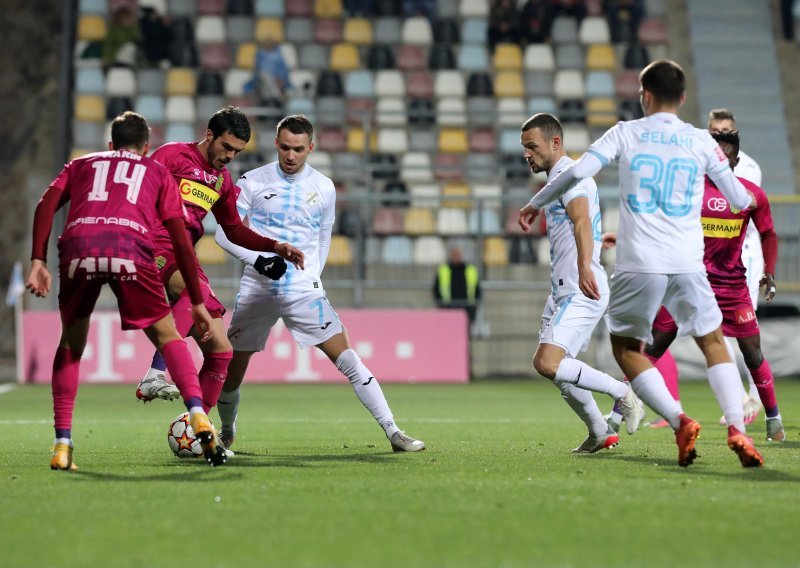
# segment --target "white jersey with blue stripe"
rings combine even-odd
[[[305,270],[296,269],[291,263],[287,263],[287,271],[281,279],[274,281],[259,274],[252,266],[259,255],[270,256],[233,245],[227,240],[221,230],[217,230],[217,241],[228,252],[247,263],[241,280],[239,296],[268,294],[273,295],[283,295],[323,289],[320,277],[326,258],[335,216],[335,204],[336,194],[333,182],[307,163],[299,173],[287,175],[280,168],[277,161],[244,173],[237,183],[240,191],[237,201],[238,214],[251,229],[262,235],[291,244],[301,250],[305,256]]]
[[[728,159],[708,132],[694,127],[670,113],[656,113],[641,119],[617,123],[587,150],[604,164],[618,159],[620,184],[620,220],[617,239],[616,270],[622,271],[665,274],[699,272],[704,270],[703,258],[704,244],[700,215],[704,190],[704,175],[720,176],[729,168]]]
[[[545,208],[546,228],[550,246],[551,268],[551,294],[557,300],[567,295],[580,292],[578,281],[577,247],[574,234],[574,225],[567,214],[566,207],[574,198],[585,197],[589,203],[589,215],[591,220],[594,244],[592,256],[592,266],[601,294],[606,295],[608,291],[607,274],[600,263],[601,237],[601,216],[599,204],[599,195],[595,181],[591,178],[585,178]],[[552,167],[548,175],[548,181],[575,162],[565,155]]]

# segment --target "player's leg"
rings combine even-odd
[[[746,281],[751,305],[754,311],[758,308],[760,288],[760,281],[765,268],[760,236],[751,222],[749,226],[742,250],[742,262],[746,270]],[[746,424],[750,413],[754,421],[763,401],[760,400],[756,383],[739,350],[734,350],[736,357],[735,361],[743,377],[747,377],[749,386],[748,393],[748,399],[745,403],[745,416]]]
[[[200,343],[200,334],[193,328],[190,333],[197,342],[203,353],[203,363],[198,373],[200,385],[203,395],[203,406],[207,413],[216,405],[226,379],[229,365],[233,352],[232,346],[225,334],[224,322],[221,317],[215,317],[212,321],[212,328],[214,336],[211,340],[204,343]]]
[[[217,408],[221,421],[220,436],[222,443],[229,450],[235,441],[236,431],[236,420],[238,412],[240,397],[240,387],[245,375],[250,359],[256,351],[239,351],[234,349],[232,358],[228,367],[228,373],[218,400]]]
[[[763,403],[766,416],[767,440],[774,441],[785,441],[785,433],[782,423],[782,418],[779,411],[774,385],[774,378],[768,361],[764,358],[760,345],[760,333],[750,336],[738,338],[738,343],[746,364],[756,382],[760,399]]]

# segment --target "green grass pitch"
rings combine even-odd
[[[768,461],[763,470],[744,470],[726,446],[717,406],[706,382],[682,384],[684,407],[704,425],[697,449],[701,457],[688,469],[678,467],[673,437],[669,431],[641,429],[634,437],[623,434],[620,447],[589,456],[571,455],[586,433],[552,386],[541,379],[515,382],[483,382],[464,386],[384,385],[399,425],[429,445],[421,454],[396,454],[347,385],[246,385],[243,391],[237,454],[225,467],[214,469],[197,460],[174,458],[166,444],[167,425],[183,409],[179,403],[137,404],[132,386],[84,386],[78,396],[74,433],[78,473],[48,470],[52,415],[49,387],[22,386],[0,396],[1,449],[0,472],[0,564],[3,568],[45,566],[266,566],[485,567],[538,566],[799,566],[798,523],[800,507],[800,381],[779,380],[778,392],[788,437],[784,444],[765,443],[763,414],[749,430]],[[597,396],[606,411],[608,398]]]

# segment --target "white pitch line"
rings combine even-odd
[[[0,384],[0,395],[5,394],[13,390],[17,387],[17,385],[12,383],[9,383],[5,384]]]

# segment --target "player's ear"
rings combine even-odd
[[[145,156],[148,154],[151,146],[149,142],[149,141],[144,144],[142,155]]]
[[[207,129],[206,132],[205,139],[207,143],[211,143],[213,141],[214,137],[214,136],[213,132],[209,129]]]
[[[111,152],[112,151],[114,150],[113,143],[110,139],[108,142],[108,148]]]
[[[309,153],[314,150],[315,144],[314,142],[310,142],[309,145]]]
[[[686,99],[686,94],[684,91],[681,96],[679,102],[679,106],[681,106],[685,103]]]

